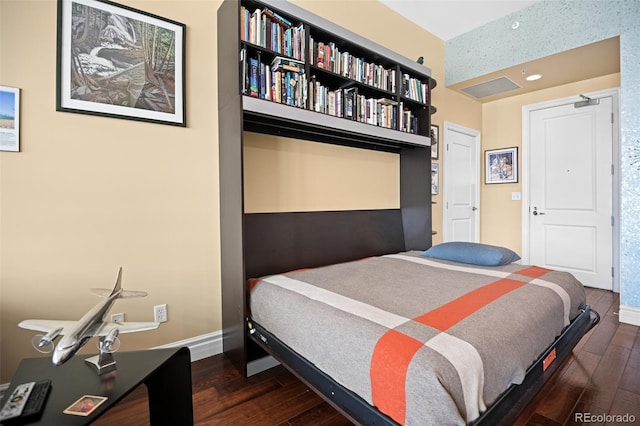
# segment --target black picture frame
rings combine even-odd
[[[516,183],[518,182],[518,147],[511,147],[502,149],[486,150],[485,153],[485,184]]]
[[[434,125],[432,124],[430,129],[431,147],[431,159],[438,159],[439,143],[439,127],[438,125]]]
[[[58,0],[56,110],[157,123],[186,127],[185,67],[186,25],[106,0]]]

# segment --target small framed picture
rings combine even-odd
[[[431,143],[431,158],[434,159],[438,159],[439,141],[439,126],[437,125],[431,125],[430,133]]]
[[[518,148],[514,147],[501,149],[489,150],[485,150],[485,184],[512,183],[518,183]]]
[[[89,416],[101,405],[109,398],[109,397],[88,395],[85,395],[76,401],[63,411],[64,414],[67,414],[79,416]]]
[[[4,86],[0,86],[0,151],[6,151],[19,152],[20,148],[19,142],[20,116],[20,89]]]
[[[58,0],[57,75],[56,110],[182,126],[186,126],[185,97],[185,25],[180,23],[105,0]]]
[[[439,164],[437,163],[432,163],[431,166],[431,194],[434,195],[438,195],[439,191]]]

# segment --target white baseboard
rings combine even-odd
[[[620,322],[637,326],[640,326],[640,308],[636,307],[628,306],[624,305],[620,305],[619,312],[619,318]]]
[[[212,356],[220,354],[223,352],[222,339],[222,331],[218,331],[198,336],[180,341],[170,343],[152,348],[150,349],[159,349],[172,348],[186,346],[190,349],[191,355],[191,362],[193,362]]]
[[[189,347],[191,354],[191,363],[211,356],[223,353],[222,336],[222,331],[215,332],[176,342],[171,343],[153,348],[151,349],[160,349],[186,346]],[[251,376],[271,368],[280,364],[276,359],[271,356],[266,356],[247,363],[247,375]]]

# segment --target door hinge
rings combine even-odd
[[[614,227],[615,225],[615,220],[614,216],[611,216],[611,226]]]
[[[615,165],[613,164],[611,164],[611,175],[613,176],[615,173]]]
[[[611,267],[611,277],[614,278],[615,278],[614,267]]]
[[[611,124],[614,124],[614,114],[612,111],[611,116]]]

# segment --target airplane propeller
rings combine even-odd
[[[33,346],[38,352],[43,353],[50,353],[54,350],[54,345],[53,340],[46,335],[41,334],[37,334],[32,337],[32,342],[31,340]]]
[[[117,336],[113,341],[109,342],[104,342],[103,347],[103,351],[109,353],[114,353],[118,351],[120,347],[121,342],[119,338]]]
[[[112,329],[107,335],[100,338],[98,342],[98,348],[101,352],[112,353],[116,352],[120,347],[120,339],[118,338],[119,330],[116,328]]]

